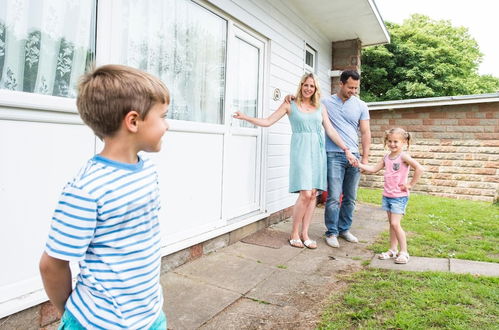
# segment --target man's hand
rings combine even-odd
[[[358,159],[353,155],[349,149],[346,149],[345,151],[345,155],[351,166],[357,167],[358,165]]]
[[[368,157],[366,156],[362,156],[360,162],[362,164],[367,165],[368,163]],[[361,173],[365,173],[366,171],[360,167],[359,168]]]
[[[295,96],[293,95],[289,95],[291,94],[287,95],[284,99],[285,103],[288,103],[289,105],[290,102],[295,100]]]

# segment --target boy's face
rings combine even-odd
[[[139,126],[138,137],[139,149],[148,152],[156,152],[161,151],[162,137],[169,128],[166,118],[168,108],[168,104],[156,103],[149,111],[144,119],[139,119]]]

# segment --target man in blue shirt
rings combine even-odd
[[[358,239],[349,231],[352,223],[353,214],[355,207],[358,185],[360,178],[360,170],[349,163],[345,155],[346,147],[342,150],[326,136],[327,167],[328,195],[326,203],[325,217],[326,233],[326,243],[332,247],[339,247],[338,236],[350,242],[357,243]],[[369,118],[369,112],[366,104],[357,97],[360,81],[360,74],[353,70],[342,71],[340,78],[340,88],[337,93],[323,99],[322,102],[325,106],[330,120],[348,148],[363,163],[367,165],[371,141],[371,136]],[[359,129],[361,134],[362,150],[362,156],[360,156],[358,142],[359,138],[358,133]]]

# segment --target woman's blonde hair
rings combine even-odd
[[[409,149],[410,145],[411,137],[410,133],[401,128],[397,128],[392,128],[384,132],[384,147],[386,147],[387,143],[388,136],[392,134],[398,134],[402,137],[403,137],[405,141],[407,144],[407,149]]]
[[[307,73],[302,76],[302,77],[298,86],[297,91],[295,96],[296,102],[296,103],[301,104],[303,100],[303,97],[301,92],[302,86],[308,78],[312,78],[314,82],[315,87],[315,91],[311,98],[311,104],[316,107],[319,107],[320,103],[321,95],[320,90],[319,83],[316,77],[313,73]]]

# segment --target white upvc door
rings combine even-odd
[[[227,94],[225,118],[226,132],[224,138],[223,192],[222,216],[229,224],[245,217],[249,214],[263,211],[262,188],[262,129],[243,121],[233,118],[232,114],[236,111],[240,111],[254,117],[261,117],[263,113],[263,83],[265,42],[232,24],[228,48],[228,61]]]

